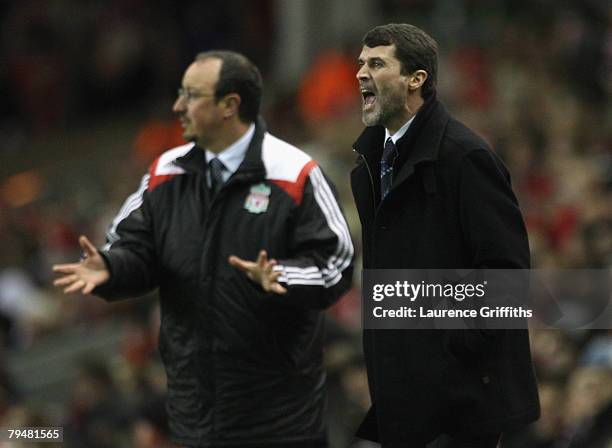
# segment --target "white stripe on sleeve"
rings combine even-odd
[[[285,282],[289,285],[295,284],[306,285],[321,285],[328,288],[338,283],[342,277],[342,271],[350,265],[354,251],[348,227],[332,192],[319,167],[312,168],[309,174],[316,202],[325,216],[328,227],[336,234],[338,243],[335,252],[326,262],[325,266],[322,270],[317,266],[300,267],[276,265],[274,271],[283,273],[278,280]]]
[[[150,174],[145,174],[142,179],[138,190],[127,198],[116,217],[114,218],[106,236],[108,242],[103,248],[104,251],[108,251],[112,245],[120,239],[120,236],[116,232],[118,225],[134,211],[142,205],[144,192],[147,190],[149,182]]]

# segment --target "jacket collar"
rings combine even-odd
[[[267,131],[267,125],[261,116],[259,116],[256,121],[255,132],[243,161],[238,169],[237,173],[255,175],[265,178],[266,174],[266,170],[262,158],[262,146],[264,137]]]
[[[255,131],[244,158],[238,169],[232,177],[238,177],[240,178],[244,176],[265,178],[266,172],[264,164],[262,160],[262,142],[267,129],[265,122],[262,117],[258,117],[255,126]],[[195,145],[188,153],[183,156],[176,159],[174,164],[190,172],[205,172],[206,168],[206,162],[204,150]]]

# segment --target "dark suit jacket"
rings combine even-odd
[[[526,229],[505,166],[482,139],[449,115],[443,105],[432,96],[421,108],[408,131],[398,142],[399,157],[395,164],[392,188],[384,201],[380,202],[379,166],[384,140],[384,127],[367,127],[353,146],[360,156],[351,176],[352,189],[362,226],[364,268],[383,269],[529,268],[530,260]],[[407,446],[407,442],[428,441],[440,433],[499,433],[539,418],[539,404],[527,333],[523,330],[501,330],[487,333],[476,330],[365,330],[363,339],[370,390],[373,405],[357,433],[359,437],[382,442],[384,447]]]

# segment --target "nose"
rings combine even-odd
[[[365,65],[364,63],[363,65],[359,67],[359,69],[356,74],[356,76],[357,80],[362,81],[360,80],[365,80],[369,79],[369,74],[366,63]]]
[[[172,110],[175,113],[180,113],[186,110],[185,102],[184,98],[182,96],[178,96],[173,105]]]

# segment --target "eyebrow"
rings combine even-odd
[[[386,62],[384,58],[377,56],[372,56],[374,57],[366,58],[366,59],[359,57],[357,60],[358,64],[360,62]]]

